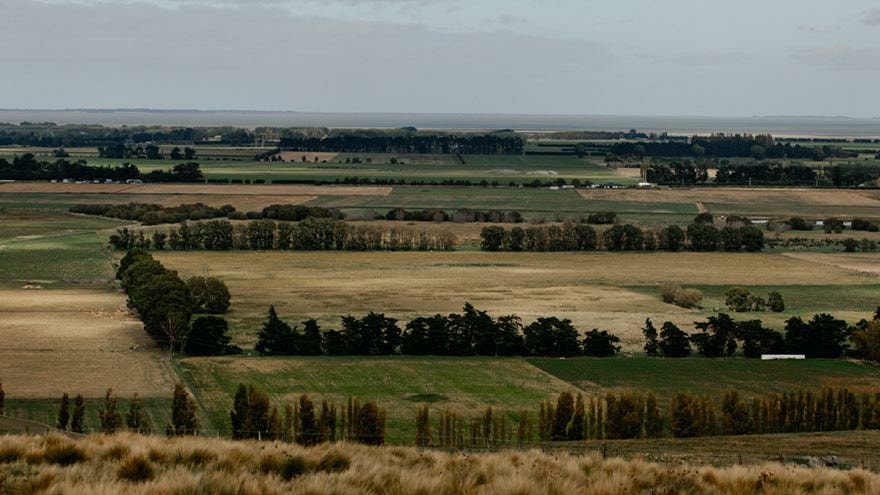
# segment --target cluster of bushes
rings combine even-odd
[[[770,292],[766,298],[759,295],[753,294],[747,289],[743,287],[734,287],[725,292],[725,305],[732,310],[736,312],[760,312],[768,309],[774,312],[783,312],[785,308],[784,300],[782,296],[779,292],[775,291]]]
[[[669,282],[664,282],[660,287],[661,300],[665,303],[670,304],[689,309],[700,307],[703,297],[702,292],[697,289],[692,288],[688,289],[682,288],[680,285]]]
[[[296,205],[286,204],[277,204],[263,208],[260,214],[262,218],[283,221],[301,221],[310,218],[330,218],[340,220],[345,218],[344,214],[339,210],[335,208],[327,208],[315,206]],[[247,217],[252,219],[253,215],[250,212]]]
[[[323,400],[318,409],[307,395],[301,395],[294,404],[286,404],[283,408],[283,414],[276,406],[272,406],[267,395],[251,386],[240,384],[234,397],[233,408],[230,412],[230,420],[233,439],[280,440],[310,446],[325,442],[347,441],[371,445],[384,445],[385,436],[386,412],[373,401],[362,403],[359,399],[349,397],[347,404],[338,407]]]
[[[169,270],[147,253],[139,250],[131,250],[123,257],[117,272],[117,277],[128,297],[128,305],[142,321],[145,329],[159,344],[167,346],[172,352],[184,352],[191,355],[220,355],[241,353],[241,349],[230,344],[227,320],[216,316],[201,316],[190,324],[192,315],[202,313],[225,313],[230,305],[230,295],[224,283],[214,278],[195,277],[186,282],[179,277],[176,271]]]
[[[259,333],[256,349],[261,355],[396,355],[501,356],[526,356],[567,357],[580,356],[609,357],[619,353],[619,338],[602,330],[595,329],[582,336],[569,320],[554,317],[540,318],[528,325],[524,325],[519,317],[512,315],[494,318],[466,303],[462,313],[414,318],[401,329],[396,319],[372,312],[361,318],[346,316],[341,318],[341,329],[323,331],[314,319],[303,323],[303,329],[291,326],[279,318],[275,309],[271,306],[267,319]]]
[[[752,252],[761,251],[764,247],[764,234],[761,229],[752,225],[735,226],[729,225],[720,229],[711,224],[701,223],[691,224],[686,231],[674,224],[658,232],[646,231],[630,224],[615,225],[604,231],[600,237],[592,227],[567,222],[561,225],[504,228],[500,226],[485,227],[481,233],[481,248],[486,251],[579,251],[604,249],[611,251],[650,251],[661,250],[675,252],[685,249],[703,252],[722,250],[732,252],[743,251]]]
[[[695,323],[696,332],[689,335],[672,322],[664,322],[659,333],[651,321],[647,319],[643,331],[646,341],[644,348],[647,355],[674,358],[689,357],[695,350],[699,356],[709,358],[733,356],[741,346],[743,357],[757,358],[764,354],[779,354],[786,353],[803,354],[810,358],[838,358],[848,353],[854,357],[877,360],[880,356],[880,308],[873,321],[861,320],[853,326],[828,314],[819,314],[806,321],[800,317],[792,317],[785,322],[784,333],[763,326],[760,320],[737,321],[723,313],[709,317],[704,321]]]
[[[230,205],[225,205],[219,208],[208,206],[201,203],[187,204],[171,207],[166,207],[160,204],[140,203],[131,203],[127,204],[81,204],[72,206],[68,211],[75,213],[102,216],[140,222],[146,225],[155,225],[165,223],[177,223],[187,220],[200,220],[227,217],[236,212],[235,208]]]
[[[454,251],[456,244],[456,236],[447,231],[433,233],[406,228],[387,228],[365,225],[353,226],[343,221],[326,218],[322,219],[309,218],[297,223],[257,220],[235,225],[225,220],[190,223],[184,222],[168,231],[155,231],[149,239],[141,232],[132,231],[126,228],[119,229],[110,237],[109,244],[115,249],[150,249],[195,250],[199,249],[212,250],[248,249],[253,250],[294,250],[399,251]]]
[[[851,223],[851,229],[855,231],[861,231],[876,232],[880,231],[880,227],[872,221],[860,218],[854,218]]]
[[[777,238],[771,237],[767,242],[767,248],[774,248],[797,249],[815,249],[831,247],[842,249],[847,252],[876,252],[878,249],[878,243],[876,240],[864,238],[860,240],[853,238],[839,239],[795,238]]]

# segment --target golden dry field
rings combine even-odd
[[[459,311],[466,301],[496,316],[516,313],[527,322],[543,315],[569,318],[582,330],[605,328],[621,336],[625,350],[639,350],[644,342],[640,331],[647,316],[659,322],[669,320],[688,327],[705,313],[698,310],[686,310],[661,302],[656,287],[668,281],[690,286],[804,286],[831,293],[835,286],[856,287],[880,283],[878,275],[822,262],[776,254],[680,253],[491,253],[466,251],[447,253],[233,252],[156,252],[155,257],[185,277],[207,273],[224,279],[233,295],[232,326],[239,342],[250,344],[269,305],[274,303],[280,314],[295,323],[313,317],[327,325],[336,326],[341,315],[378,311],[405,321],[416,316]],[[834,311],[847,318],[869,316],[866,310]],[[782,316],[763,312],[760,317],[772,323],[781,323]],[[866,265],[880,256],[864,255]]]
[[[124,397],[136,393],[146,397],[169,397],[174,380],[165,351],[159,350],[144,330],[140,322],[127,313],[124,294],[115,291],[80,289],[39,290],[10,289],[0,291],[0,373],[7,396],[15,399],[57,397],[65,392],[93,398],[102,397],[109,386]]]

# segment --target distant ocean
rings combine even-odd
[[[645,132],[667,132],[671,134],[702,134],[715,132],[736,133],[768,133],[778,136],[880,138],[880,118],[866,119],[839,117],[673,117],[647,116],[468,114],[337,113],[173,110],[0,110],[0,122],[10,123],[31,122],[52,122],[60,124],[142,125],[221,126],[255,127],[263,126],[284,127],[383,128],[413,127],[424,129],[476,130],[489,129],[512,129],[520,131],[619,131],[633,129]]]

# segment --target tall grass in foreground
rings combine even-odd
[[[80,438],[16,436],[0,437],[0,493],[39,493],[216,494],[347,493],[466,494],[474,493],[559,494],[586,493],[621,494],[660,494],[701,493],[742,494],[880,493],[880,475],[862,470],[843,471],[804,468],[772,464],[722,468],[679,465],[673,466],[592,456],[548,455],[538,451],[473,454],[452,453],[399,447],[371,447],[347,444],[326,444],[310,448],[281,443],[235,442],[217,439],[147,437],[126,434]]]

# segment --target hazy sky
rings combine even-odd
[[[754,115],[819,115],[880,116],[880,8],[875,0],[742,0],[735,2],[693,0],[0,0],[0,108],[112,108],[129,107],[330,111],[747,116]]]

